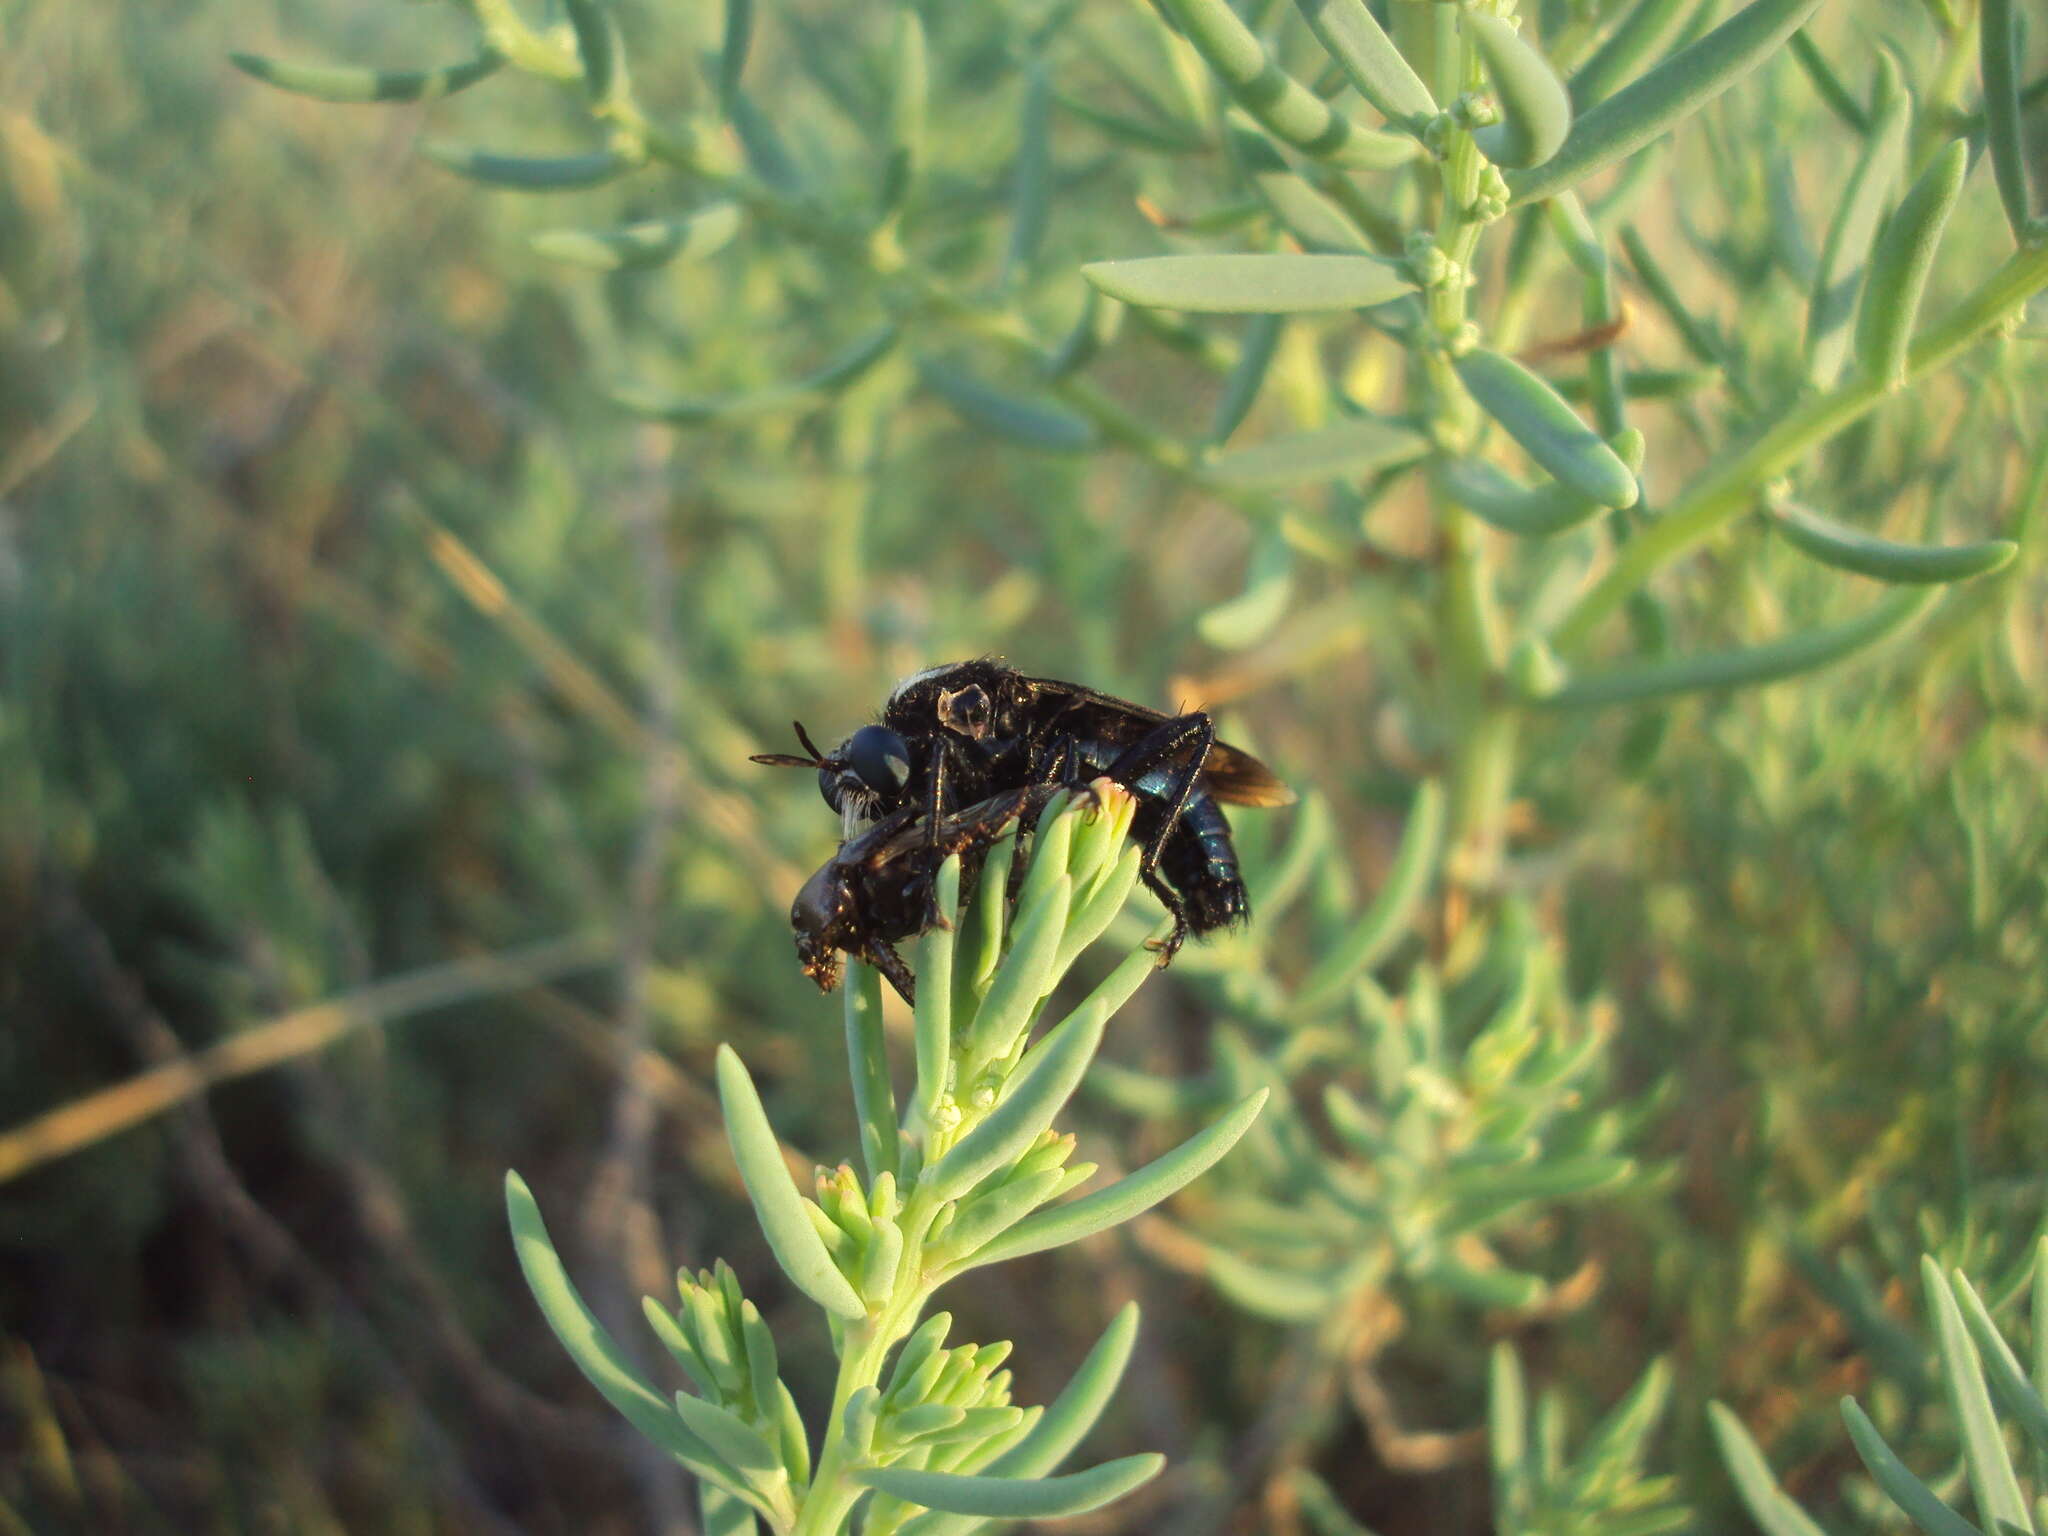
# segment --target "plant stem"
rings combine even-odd
[[[1482,530],[1466,509],[1439,497],[1436,511],[1442,564],[1437,627],[1451,710],[1451,814],[1447,864],[1459,884],[1487,885],[1497,871],[1504,840],[1504,817],[1513,778],[1514,725],[1492,682],[1500,663],[1500,619],[1493,595]],[[1467,326],[1467,279],[1486,225],[1472,215],[1485,164],[1468,127],[1450,129],[1441,171],[1436,246],[1451,263],[1446,280],[1432,286],[1427,297],[1430,326],[1438,343],[1424,358],[1440,442],[1468,445],[1477,427],[1474,406],[1451,366],[1447,348]],[[1452,28],[1438,28],[1439,77],[1462,92],[1481,86],[1477,57]]]

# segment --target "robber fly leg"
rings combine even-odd
[[[907,1005],[915,1006],[915,975],[892,944],[878,939],[870,939],[859,956],[888,980]]]
[[[1171,764],[1176,770],[1164,796],[1165,812],[1149,845],[1143,850],[1143,868],[1148,875],[1155,869],[1167,841],[1191,798],[1215,739],[1214,723],[1208,713],[1196,711],[1169,719],[1125,750],[1105,772],[1106,776],[1127,787],[1134,787],[1146,774]],[[1185,930],[1185,918],[1175,909],[1180,930]]]
[[[1190,927],[1185,904],[1179,894],[1153,871],[1146,869],[1141,871],[1141,878],[1148,889],[1162,902],[1173,918],[1174,926],[1171,933],[1164,939],[1147,940],[1147,945],[1158,953],[1157,965],[1162,968],[1172,961],[1187,936]]]
[[[927,870],[935,872],[944,855],[939,847],[941,824],[944,816],[948,786],[946,771],[947,747],[943,740],[934,741],[927,781],[929,792],[926,802],[924,846]],[[931,879],[928,885],[925,926],[948,929],[952,926],[939,907],[937,881]]]

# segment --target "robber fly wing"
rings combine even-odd
[[[1269,768],[1251,753],[1219,741],[1211,747],[1201,778],[1201,786],[1218,801],[1253,807],[1275,807],[1294,803],[1298,795]],[[1139,740],[1159,724],[1173,717],[1154,709],[1085,686],[1057,679],[1029,678],[1031,685],[1042,693],[1065,698],[1068,707],[1088,713],[1090,732],[1108,742],[1127,743]]]

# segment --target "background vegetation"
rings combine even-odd
[[[1201,698],[1309,797],[1299,811],[1238,818],[1268,914],[1246,943],[1188,955],[1119,1016],[1079,1129],[1090,1158],[1128,1167],[1186,1111],[1271,1077],[1299,1106],[1164,1220],[986,1271],[950,1303],[966,1339],[1019,1338],[1017,1399],[1044,1401],[1126,1298],[1146,1303],[1139,1350],[1096,1451],[1164,1450],[1171,1470],[1097,1530],[1342,1530],[1327,1498],[1379,1531],[1742,1529],[1706,1406],[1726,1402],[1794,1496],[1834,1530],[1885,1528],[1833,1405],[1850,1391],[1930,1478],[1954,1455],[1913,1282],[1920,1252],[1966,1268],[2002,1308],[2043,1229],[2048,669],[2037,524],[2048,479],[2040,327],[2022,321],[1810,459],[1802,498],[1898,537],[2017,538],[2013,565],[1949,592],[1902,644],[1790,683],[1589,715],[1536,713],[1497,821],[1470,818],[1432,573],[1440,552],[1420,479],[1219,491],[1139,428],[1199,440],[1245,347],[1277,349],[1239,442],[1323,425],[1332,374],[1368,403],[1401,366],[1395,345],[1339,316],[1280,328],[1128,316],[1084,388],[1053,403],[972,315],[833,393],[771,393],[903,313],[900,290],[798,221],[755,220],[725,249],[661,267],[592,273],[532,237],[699,206],[700,189],[670,168],[542,199],[482,191],[422,157],[423,139],[587,154],[587,104],[508,75],[439,106],[331,107],[234,75],[228,53],[447,62],[474,47],[455,8],[191,0],[121,9],[14,0],[0,7],[0,1047],[0,1129],[0,1201],[0,1527],[41,1531],[653,1530],[692,1518],[538,1328],[503,1228],[502,1172],[526,1173],[577,1273],[622,1301],[723,1256],[773,1323],[799,1400],[830,1393],[822,1333],[755,1235],[707,1087],[720,1041],[744,1055],[792,1146],[830,1164],[856,1145],[836,1016],[795,970],[783,913],[834,833],[807,777],[751,767],[797,716],[835,740],[914,667],[980,652],[1159,703]],[[900,197],[919,270],[982,290],[1055,343],[1084,306],[1084,261],[1268,239],[1227,133],[1183,142],[1143,88],[1175,79],[1147,7],[933,7],[915,195],[888,180],[902,38],[890,9],[805,0],[761,8],[739,100],[753,172],[860,205]],[[1684,126],[1624,211],[1673,277],[1675,308],[1630,264],[1617,357],[1685,392],[1635,405],[1661,500],[1798,374],[1818,241],[1859,144],[1845,113],[1785,54]],[[1444,1187],[1406,1206],[1368,1132],[1421,1092],[1450,1151],[1533,1103],[1572,1194],[1489,1213],[1483,1253],[1406,1242]],[[1635,634],[1703,652],[1867,604],[1748,518],[1660,580]],[[1865,115],[1885,47],[1916,94],[1915,154],[1970,124],[1975,61],[1967,7],[1830,5],[1811,30]],[[1413,832],[1418,781],[1449,773],[1457,862],[1385,944],[1351,1044],[1293,1012]],[[1569,1445],[1639,1383],[1652,1388],[1631,1473],[1505,1510],[1478,1426],[1519,1378]],[[620,6],[640,102],[661,121],[703,111],[725,41],[718,7]],[[1937,315],[2012,249],[1986,168],[1967,184],[1928,303]],[[1581,328],[1580,279],[1557,248],[1508,332],[1537,343]],[[1367,1213],[1332,1271],[1303,1158]],[[1538,609],[1564,561],[1505,566],[1512,595]],[[1497,1033],[1532,1017],[1573,1070]]]

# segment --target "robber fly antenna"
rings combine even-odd
[[[809,755],[804,757],[783,753],[753,754],[749,760],[761,765],[805,767],[823,770],[839,766],[819,750],[799,720],[791,723],[800,744]]]

